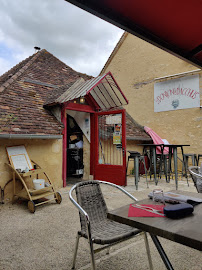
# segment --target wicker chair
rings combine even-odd
[[[198,193],[202,193],[202,174],[199,173],[199,171],[200,167],[196,166],[191,166],[187,169],[189,169],[190,174],[195,186]]]
[[[119,189],[132,199],[136,201],[136,198],[122,188],[114,184],[102,181],[83,181],[73,186],[70,191],[69,194],[70,199],[74,205],[78,208],[80,216],[81,230],[77,234],[75,250],[73,260],[72,269],[75,269],[76,258],[77,254],[78,246],[80,237],[83,237],[88,240],[90,248],[90,252],[91,258],[92,269],[95,270],[95,261],[94,254],[102,250],[120,242],[128,239],[142,232],[141,231],[132,227],[107,219],[107,214],[108,210],[99,184],[106,184]],[[153,269],[149,247],[146,233],[144,233],[144,236],[147,253],[148,256],[150,269]],[[93,244],[99,244],[103,246],[94,250]],[[77,203],[73,197],[73,193],[74,189],[76,193]]]

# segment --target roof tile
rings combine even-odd
[[[76,72],[51,54],[45,50],[42,50],[23,61],[4,74],[0,78],[0,90],[2,91],[0,94],[0,124],[1,126],[0,133],[21,134],[61,134],[63,127],[49,111],[43,108],[43,104],[47,98],[52,92],[54,88],[46,85],[41,85],[44,83],[59,86],[63,85],[65,83],[69,83],[81,77],[85,79],[91,78],[91,76]],[[40,83],[38,84],[25,82],[25,79],[32,79]]]
[[[29,134],[52,135],[57,135],[62,134],[63,125],[57,121],[50,111],[46,109],[42,106],[46,103],[51,104],[57,97],[62,95],[66,90],[70,88],[75,81],[81,78],[85,80],[91,79],[93,77],[75,71],[64,63],[45,50],[42,50],[31,56],[18,64],[0,77],[0,134]],[[134,140],[140,139],[149,140],[150,137],[144,132],[143,127],[137,124],[131,116],[127,114],[126,128],[127,138]]]

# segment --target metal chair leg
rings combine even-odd
[[[135,156],[134,161],[134,168],[135,172],[134,170],[135,176],[135,182],[136,190],[138,190],[138,186],[139,174],[139,156]]]
[[[196,166],[197,164],[197,158],[195,154],[192,156],[192,166]]]
[[[162,176],[163,166],[164,157],[162,153],[161,152],[160,159],[160,165],[159,168],[160,166],[159,171],[158,177],[161,179]]]
[[[149,263],[149,266],[150,270],[153,270],[153,266],[151,256],[150,249],[148,241],[148,238],[146,232],[144,232],[144,237],[146,249]]]
[[[149,188],[148,184],[147,175],[146,163],[145,162],[144,156],[143,155],[143,160],[144,168],[146,176],[147,189],[148,188]]]
[[[168,181],[167,179],[168,175],[168,170],[167,166],[168,168],[167,163],[167,157],[165,154],[164,159],[164,172],[166,180],[167,183]]]
[[[187,184],[189,187],[188,176],[188,172],[187,174],[188,168],[188,156],[186,156],[185,159],[185,176],[187,180]]]
[[[92,270],[96,270],[95,263],[94,252],[92,239],[89,240],[90,252],[91,258]]]
[[[76,241],[74,254],[72,266],[72,269],[75,269],[76,258],[78,249],[79,240],[81,236],[77,233]]]
[[[128,170],[128,166],[130,158],[128,155],[128,159],[126,169],[126,176],[128,176],[127,172]]]

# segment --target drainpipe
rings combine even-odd
[[[31,134],[0,134],[0,139],[62,139],[62,135],[47,135]]]

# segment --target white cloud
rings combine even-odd
[[[6,60],[5,59],[0,57],[0,74],[2,74],[7,71],[11,68],[12,68],[13,65],[12,64],[10,61]]]
[[[0,41],[4,43],[8,48],[13,50],[13,59],[17,59],[15,64],[34,53],[34,46],[38,46],[45,49],[76,70],[91,75],[97,76],[104,65],[117,42],[122,35],[123,31],[112,25],[64,1],[52,0],[25,0],[0,0]],[[5,63],[1,66],[1,70],[6,67]]]

